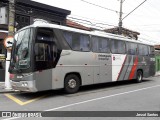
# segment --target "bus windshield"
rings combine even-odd
[[[13,51],[14,55],[12,55],[11,64],[12,62],[12,67],[14,66],[15,69],[26,69],[30,67],[30,50],[31,48],[29,44],[30,42],[31,37],[32,39],[32,29],[30,28],[28,29],[26,29],[19,32],[15,35],[14,39],[14,43],[13,47],[14,45]]]

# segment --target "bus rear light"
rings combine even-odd
[[[10,79],[14,79],[15,74],[14,76],[14,74],[10,74],[9,78],[10,76]]]

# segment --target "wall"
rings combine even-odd
[[[160,71],[160,55],[156,55],[155,59],[156,57],[156,71]]]
[[[0,58],[0,82],[4,82],[5,78],[5,61],[4,60]],[[4,55],[5,53],[5,49],[3,45],[3,39],[0,39],[0,55]]]

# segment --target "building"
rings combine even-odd
[[[66,25],[69,27],[71,27],[84,30],[89,31],[93,30],[92,29],[83,25],[80,24],[67,19],[66,21]]]
[[[66,25],[66,18],[71,12],[71,11],[60,8],[55,7],[47,5],[33,1],[29,0],[15,0],[15,25],[14,23],[15,31],[16,31],[22,28],[31,24],[33,24],[36,19],[42,19],[47,21],[50,23],[58,24],[62,25]],[[4,58],[5,52],[6,51],[3,45],[3,40],[7,37],[8,33],[8,14],[9,4],[9,0],[0,0],[0,82],[3,81],[4,81],[5,71],[5,62],[3,58]]]
[[[137,40],[138,39],[138,35],[140,35],[140,33],[135,31],[130,30],[122,27],[122,34],[123,36],[131,38]],[[116,27],[112,28],[103,30],[108,33],[117,34],[119,34],[119,27]]]
[[[156,72],[159,72],[160,70],[160,45],[156,45],[154,46],[155,48],[155,52],[156,66]]]

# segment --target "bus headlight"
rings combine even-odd
[[[28,85],[27,81],[26,83],[25,81],[23,84],[22,82],[22,87],[27,87]]]
[[[27,87],[28,85],[28,83],[24,83],[24,86]]]
[[[22,83],[22,87],[24,87],[24,83]]]

